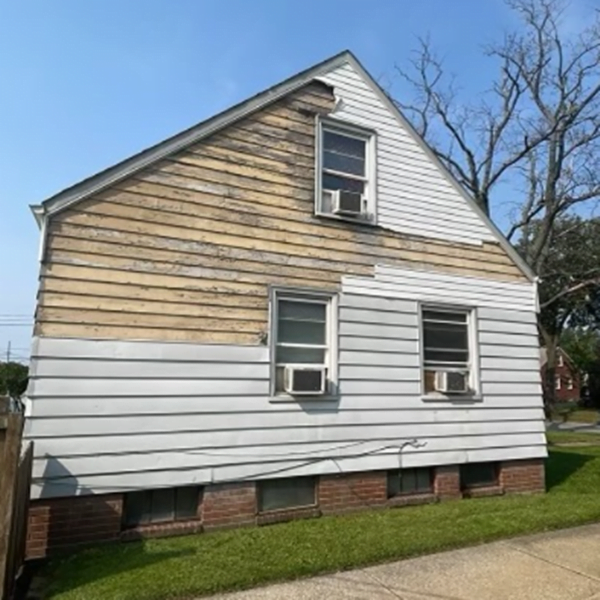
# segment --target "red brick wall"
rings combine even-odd
[[[555,391],[555,397],[557,402],[563,402],[578,401],[581,397],[581,389],[579,378],[571,364],[569,358],[559,348],[557,351],[557,364],[555,368],[555,376],[560,377],[561,383],[561,388]],[[545,379],[546,365],[541,367],[541,374],[543,385],[545,385]],[[573,381],[573,389],[569,391],[568,386],[569,379]],[[562,366],[559,366],[558,355],[562,355],[563,361]]]
[[[538,458],[533,460],[527,460],[507,461],[501,464],[499,482],[505,493],[532,493],[545,491],[545,471],[544,462]]]
[[[121,531],[122,507],[122,494],[86,496],[32,501],[30,507],[27,540],[27,554],[30,558],[43,556],[47,554],[82,544],[110,541],[118,539]]]
[[[440,466],[435,469],[434,486],[434,493],[441,499],[452,499],[461,497],[460,482],[460,471],[459,467],[455,465],[449,466]]]
[[[184,533],[254,524],[265,524],[295,518],[310,517],[373,508],[381,508],[414,503],[460,498],[460,471],[458,465],[435,467],[433,493],[387,499],[387,471],[379,471],[319,476],[317,486],[317,506],[258,514],[255,482],[242,482],[205,486],[197,519],[185,522],[163,523],[122,532],[123,495],[118,494],[75,497],[32,501],[30,509],[27,552],[30,559],[85,544],[155,535]],[[544,492],[544,462],[538,460],[507,461],[500,465],[499,484],[495,489],[497,493]]]
[[[374,471],[358,473],[329,475],[320,477],[318,487],[318,504],[323,514],[340,513],[370,507],[380,507],[386,505],[387,495],[387,471]]]
[[[204,491],[201,510],[203,526],[207,529],[222,527],[230,527],[253,524],[256,516],[256,487],[254,482],[244,482],[213,485],[207,486]]]

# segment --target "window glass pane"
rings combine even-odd
[[[406,469],[391,471],[388,472],[388,497],[392,497],[401,494],[427,493],[432,491],[432,484],[431,469],[427,468],[417,468],[413,469]]]
[[[464,324],[447,324],[424,322],[424,342],[425,348],[446,349],[468,350],[468,327]]]
[[[324,322],[326,319],[326,304],[322,303],[305,302],[281,299],[279,302],[278,314],[280,319],[307,320],[319,321]]]
[[[169,489],[163,489],[153,490],[152,495],[152,509],[151,520],[152,522],[165,521],[169,521],[174,519],[175,490],[171,488]]]
[[[432,482],[431,473],[430,469],[426,468],[416,469],[417,477],[417,490],[421,492],[432,491]]]
[[[497,482],[497,470],[496,463],[469,463],[461,466],[461,487],[464,488],[487,485],[495,485]]]
[[[315,503],[315,480],[311,477],[297,477],[299,478],[279,479],[259,482],[258,488],[259,504],[259,510],[262,512],[266,511],[314,505]]]
[[[344,155],[332,152],[324,151],[323,156],[323,168],[345,173],[348,173],[360,176],[364,176],[365,172],[365,166],[364,159]]]
[[[387,479],[387,491],[388,497],[392,497],[398,495],[400,492],[400,476],[399,471],[389,471]]]
[[[150,522],[151,502],[151,491],[127,492],[125,499],[125,517],[124,515],[125,526],[132,527]]]
[[[322,184],[324,189],[329,190],[343,190],[360,193],[364,193],[364,182],[359,180],[350,179],[333,175],[327,173],[323,173],[322,178]]]
[[[276,349],[276,363],[281,364],[325,364],[325,349],[309,348],[298,348],[294,347],[278,346]]]
[[[400,473],[401,489],[402,493],[410,493],[415,492],[417,488],[417,484],[416,473],[414,469],[406,469],[399,472]]]
[[[176,501],[175,508],[175,518],[178,519],[195,518],[197,514],[199,494],[199,489],[196,487],[183,487],[175,490]]]
[[[326,336],[326,324],[322,322],[279,320],[277,343],[285,342],[286,343],[301,344],[324,345]]]
[[[324,150],[355,157],[364,158],[365,154],[366,141],[352,137],[326,130],[323,130],[323,146]]]
[[[450,321],[460,323],[467,323],[467,313],[459,313],[449,312],[430,310],[423,310],[423,320],[427,320]]]
[[[469,360],[468,351],[438,350],[433,350],[426,348],[424,350],[424,359],[427,364],[440,363],[456,363],[456,366],[467,365]]]

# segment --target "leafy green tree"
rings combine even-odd
[[[9,396],[14,398],[18,398],[22,396],[27,388],[28,380],[28,366],[15,362],[5,362],[0,364],[0,396]]]
[[[588,402],[593,406],[600,408],[600,332],[595,329],[579,327],[566,330],[561,337],[560,344],[570,357],[577,375],[587,388]]]

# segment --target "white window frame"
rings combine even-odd
[[[460,399],[481,400],[480,357],[478,339],[478,324],[477,309],[471,306],[433,303],[429,302],[419,302],[418,310],[419,326],[419,339],[421,395],[423,399],[432,400],[446,400],[450,401]],[[469,374],[469,387],[471,391],[463,394],[444,394],[440,392],[427,392],[425,385],[425,370],[424,325],[423,312],[428,310],[443,312],[453,312],[467,315],[468,346],[469,358],[467,367]],[[449,365],[449,370],[453,369]]]
[[[270,396],[272,401],[285,401],[318,400],[337,399],[338,395],[338,333],[339,311],[338,294],[315,289],[272,286],[270,290],[269,305],[269,336],[270,368]],[[278,317],[278,301],[283,300],[326,303],[326,322],[325,367],[327,371],[327,386],[326,393],[322,395],[296,397],[281,391],[276,391],[276,360]],[[306,362],[301,366],[307,366]]]
[[[567,390],[572,391],[574,388],[574,381],[572,376],[569,376],[567,380]]]
[[[315,215],[362,224],[376,225],[377,221],[377,202],[376,135],[375,131],[355,124],[318,115],[316,119],[315,154]],[[323,134],[325,130],[342,135],[359,139],[365,141],[365,177],[330,170],[329,173],[350,179],[355,179],[365,182],[366,209],[368,218],[358,219],[323,211],[322,206],[323,187],[322,183],[323,167]]]
[[[560,374],[556,374],[555,377],[555,390],[558,391],[562,389],[562,381],[561,376]]]
[[[563,366],[564,368],[564,360],[563,356],[559,351],[557,362],[557,366],[562,368]]]

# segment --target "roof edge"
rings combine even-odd
[[[352,55],[347,49],[333,56],[205,120],[116,164],[85,179],[44,200],[42,205],[48,217],[79,201],[84,199],[174,153],[196,142],[292,92],[301,87],[320,74],[350,61]]]
[[[538,279],[537,275],[521,256],[487,214],[481,208],[452,174],[397,106],[379,84],[368,72],[352,52],[348,51],[349,62],[360,72],[371,85],[380,98],[392,112],[429,157],[438,167],[442,173],[449,182],[490,229],[500,245],[528,279],[533,282]]]

